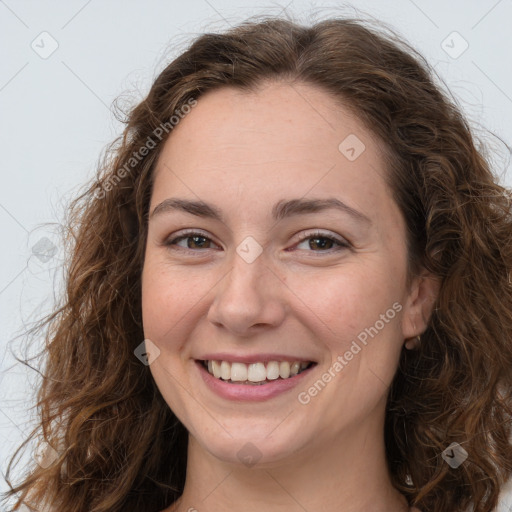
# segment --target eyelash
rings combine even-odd
[[[298,244],[310,239],[325,239],[331,241],[339,247],[333,248],[327,250],[309,251],[306,252],[319,253],[327,253],[329,254],[350,248],[350,244],[342,239],[336,237],[332,235],[318,231],[311,232],[308,232],[307,235],[300,239],[297,243]],[[193,230],[183,232],[180,236],[170,239],[162,244],[174,250],[180,250],[196,252],[201,252],[208,249],[193,249],[176,246],[174,245],[178,242],[197,236],[201,237],[214,243],[210,238],[203,233]]]

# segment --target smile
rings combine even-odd
[[[238,402],[259,402],[275,398],[298,387],[319,364],[315,361],[297,358],[293,355],[277,354],[239,354],[217,353],[215,354],[205,354],[200,358],[194,360],[195,367],[207,389],[221,398]]]
[[[239,362],[235,362],[212,360],[206,360],[201,362],[209,374],[217,379],[234,384],[263,385],[272,381],[289,379],[301,373],[306,370],[314,364],[313,362],[287,361],[278,361],[256,362],[247,364]]]

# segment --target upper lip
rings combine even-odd
[[[209,353],[197,358],[197,360],[206,361],[213,360],[217,361],[238,362],[248,364],[260,362],[278,361],[299,362],[317,362],[312,359],[293,355],[283,354],[259,353],[261,354],[246,354],[246,355],[226,353],[217,353],[213,354]]]

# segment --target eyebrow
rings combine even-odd
[[[296,215],[320,212],[329,209],[336,209],[349,215],[359,222],[371,225],[372,223],[369,217],[336,198],[313,199],[309,199],[299,198],[301,199],[281,200],[276,203],[272,209],[272,216],[277,221]],[[225,223],[221,211],[216,207],[203,201],[196,201],[178,198],[168,198],[157,205],[150,214],[149,219],[173,211],[180,211],[201,217],[210,218]]]

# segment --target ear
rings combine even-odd
[[[432,313],[434,304],[438,296],[441,284],[441,279],[424,270],[419,275],[414,277],[411,287],[406,299],[402,319],[402,334],[404,339],[413,338],[423,333],[426,329]]]

